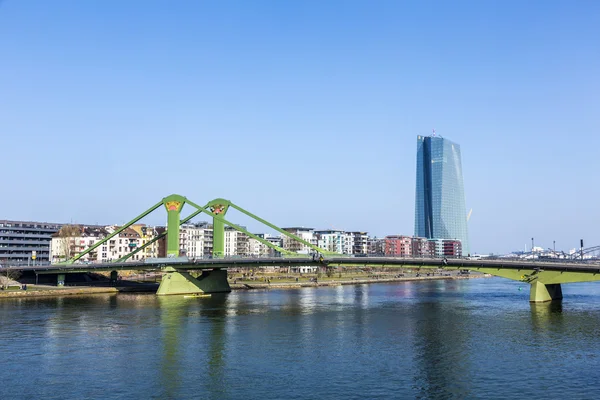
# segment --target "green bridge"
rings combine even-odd
[[[600,280],[600,265],[596,265],[568,262],[547,262],[484,260],[401,258],[383,257],[358,257],[346,256],[326,251],[224,199],[214,199],[203,207],[182,196],[174,194],[165,198],[97,243],[63,263],[44,266],[14,268],[22,270],[34,270],[41,273],[57,273],[59,281],[63,281],[66,273],[98,271],[113,271],[111,275],[116,276],[118,270],[163,270],[164,274],[156,295],[210,293],[227,292],[231,291],[227,278],[227,268],[251,268],[261,266],[315,265],[327,267],[366,267],[460,269],[473,270],[530,284],[530,302],[543,302],[562,299],[561,284]],[[167,227],[165,232],[121,258],[108,263],[80,265],[77,261],[162,206],[167,211]],[[201,213],[209,215],[213,223],[213,258],[196,260],[179,257],[180,249],[180,225],[188,222]],[[312,257],[285,250],[229,221],[225,217],[229,209],[234,209],[282,234],[307,246],[315,252]],[[228,259],[224,257],[226,225],[253,238],[281,254],[282,257],[237,259]],[[129,258],[157,241],[166,237],[167,258],[137,262],[127,262]],[[181,212],[186,203],[196,210],[182,220]],[[201,274],[196,277],[191,274],[192,270],[200,270]]]

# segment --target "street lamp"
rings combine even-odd
[[[531,238],[532,244],[531,250],[532,254],[532,260],[534,257],[534,239],[533,237]]]

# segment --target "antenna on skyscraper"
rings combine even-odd
[[[432,136],[435,137],[436,136],[435,129],[432,129]]]

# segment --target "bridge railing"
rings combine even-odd
[[[405,255],[363,254],[331,256],[314,252],[307,254],[298,254],[292,258],[304,259],[315,261],[322,257],[324,262],[332,258],[341,258],[354,259],[358,264],[362,259],[369,258],[378,258],[416,260],[430,260],[433,262],[441,262],[445,259],[449,261],[452,260],[456,261],[460,260],[469,261],[500,261],[538,264],[541,263],[554,263],[558,262],[572,264],[596,264],[600,262],[600,259],[588,259],[550,258],[541,258],[503,257],[499,256],[475,257],[445,256],[447,257],[418,255],[414,256]],[[185,262],[195,263],[214,259],[212,255],[191,257],[187,256],[166,258],[148,258],[134,261],[128,260],[118,264],[138,264],[142,263],[151,264],[162,264],[170,262],[180,263]],[[248,255],[226,255],[217,258],[220,260],[255,260],[281,258],[289,260],[289,256],[274,253],[276,254]],[[78,261],[73,264],[78,265],[84,265],[105,264],[117,261],[115,260],[110,260],[100,261]],[[0,265],[20,267],[27,266],[27,262],[16,263],[8,262]],[[36,263],[36,266],[52,265],[49,261],[42,263]]]

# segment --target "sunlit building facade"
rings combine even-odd
[[[460,147],[459,145],[441,137],[429,136],[418,136],[417,145],[417,160],[415,214],[415,236],[431,239],[453,239],[460,240],[462,247],[462,254],[466,256],[469,252],[468,232]]]

